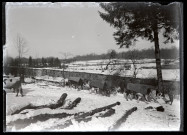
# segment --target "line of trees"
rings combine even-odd
[[[54,58],[56,57],[52,57],[44,58],[45,57],[34,59],[30,56],[28,60],[28,67],[59,67],[60,69],[61,65],[61,61],[57,58],[59,57]]]
[[[77,56],[73,58],[66,59],[65,63],[69,63],[74,61],[87,60],[94,60],[105,59],[109,59],[111,54],[110,53],[111,51],[113,52],[112,54],[115,55],[115,58],[124,59],[132,59],[131,55],[132,53],[132,52],[138,56],[136,59],[143,59],[147,58],[150,59],[154,59],[154,49],[148,49],[146,50],[135,50],[124,52],[120,52],[118,53],[114,50],[109,50],[105,53],[99,55],[95,54],[92,53],[87,55]],[[24,58],[26,57],[21,58],[22,66],[25,67],[36,67],[34,68],[41,67],[55,67],[62,68],[61,63],[64,63],[64,58],[63,60],[58,58],[59,57],[49,57],[43,58],[45,57],[39,58],[32,58],[32,56],[28,57],[30,58]],[[171,48],[162,49],[160,50],[162,59],[175,59],[179,58],[179,49],[175,47]],[[5,61],[5,66],[19,66],[19,58],[17,58],[7,57]]]
[[[170,48],[160,49],[161,59],[175,59],[179,58],[179,49],[175,47]],[[85,55],[79,56],[81,55],[74,57],[74,59],[79,60],[93,60],[104,59],[108,59],[110,57],[109,50],[107,53],[99,54],[98,55],[93,53]],[[144,50],[133,50],[133,52],[137,54],[138,55],[138,59],[155,59],[155,56],[154,51],[156,51],[152,48]],[[130,55],[132,51],[129,50],[130,51],[124,52],[118,52],[120,53],[114,52],[116,53],[116,57],[122,59],[131,59]]]
[[[61,61],[58,57],[54,58],[56,57],[51,57],[43,58],[45,57],[39,58],[35,58],[35,59],[31,56],[28,58],[21,58],[22,63],[21,63],[22,65],[20,66],[25,67],[33,67],[37,68],[44,67],[54,67],[61,68]],[[19,58],[17,58],[7,57],[5,61],[6,61],[4,66],[14,66],[18,67],[19,65]]]

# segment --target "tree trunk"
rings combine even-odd
[[[94,114],[99,112],[104,111],[113,107],[117,105],[118,105],[122,104],[120,102],[116,102],[116,103],[105,106],[106,107],[97,108],[91,111],[81,114],[80,114],[76,116],[75,117],[76,120],[78,121],[82,119],[85,119],[86,117],[94,115]]]
[[[154,35],[155,50],[155,54],[156,64],[157,74],[158,86],[158,90],[159,92],[163,92],[163,97],[165,94],[165,93],[163,89],[163,82],[162,77],[161,64],[160,53],[159,44],[158,31],[157,22],[155,21],[153,29]]]
[[[65,64],[63,62],[63,77],[65,80],[65,75],[64,70],[65,72]]]
[[[70,104],[66,107],[64,108],[67,109],[72,109],[77,106],[78,102],[79,104],[81,100],[81,98],[79,97],[77,98]]]
[[[63,93],[60,98],[56,103],[47,105],[41,105],[37,106],[30,104],[21,108],[17,110],[14,110],[16,111],[11,114],[12,115],[17,114],[26,109],[39,109],[46,108],[55,109],[60,107],[64,105],[65,100],[67,96],[67,93]]]
[[[39,122],[44,122],[50,119],[54,119],[57,118],[61,119],[65,118],[69,116],[69,117],[75,114],[70,114],[63,112],[62,113],[52,114],[44,113],[46,114],[41,114],[27,118],[23,119],[18,119],[14,121],[12,121],[9,123],[7,123],[7,126],[11,127],[15,127],[16,130],[19,130],[24,128],[30,125],[31,124],[33,124]]]
[[[82,121],[87,122],[93,119],[91,118],[93,117],[90,117],[99,112],[100,112],[104,111],[108,109],[110,109],[115,106],[118,105],[122,104],[120,102],[116,102],[116,103],[108,105],[109,106],[100,107],[102,108],[97,108],[88,112],[80,112],[76,114],[75,114],[73,119],[78,122],[80,123]],[[46,130],[61,129],[67,128],[68,127],[74,124],[72,122],[72,117],[71,119],[67,120],[61,125],[62,124],[48,128],[44,129]],[[110,114],[106,114],[106,112],[104,117],[108,117],[106,116],[111,114],[112,115],[112,113],[115,113],[115,109],[113,112],[113,109],[111,113],[111,111],[109,112]]]
[[[134,107],[126,111],[124,115],[119,119],[110,127],[107,129],[110,131],[114,131],[118,129],[121,125],[121,124],[125,122],[128,116],[132,114],[133,112],[137,110],[137,107]]]

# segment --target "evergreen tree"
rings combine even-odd
[[[127,48],[135,43],[139,37],[149,40],[150,42],[154,42],[155,48],[155,55],[157,72],[158,86],[158,90],[162,91],[162,82],[161,62],[160,58],[159,39],[158,35],[162,32],[163,37],[166,39],[164,43],[172,42],[179,37],[178,31],[180,28],[179,23],[181,15],[179,14],[180,12],[180,4],[178,3],[174,3],[167,5],[162,5],[154,3],[136,2],[137,3],[127,2],[115,2],[113,3],[100,3],[100,7],[105,11],[104,13],[99,11],[100,17],[112,26],[118,30],[113,34],[113,35],[116,42],[120,47],[120,48],[125,47]]]
[[[36,60],[34,58],[32,61],[32,67],[36,67]]]
[[[32,68],[33,62],[32,57],[30,55],[29,60],[28,64],[30,68],[31,66]]]
[[[54,58],[52,56],[49,60],[49,64],[51,68],[52,67],[54,66]]]
[[[60,67],[60,60],[57,58],[59,57],[55,58],[54,63],[55,68],[56,67]]]
[[[19,62],[18,58],[15,58],[14,62],[14,66],[17,66],[18,68]]]
[[[42,57],[42,61],[41,59],[42,63],[42,66],[45,67],[46,66],[46,62],[45,58]]]
[[[113,50],[109,50],[108,53],[109,59],[113,59],[117,57],[117,52],[116,51],[112,49]]]

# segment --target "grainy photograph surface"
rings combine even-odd
[[[158,3],[146,2],[57,2],[6,2],[4,18],[5,24],[5,36],[6,41],[3,47],[3,79],[4,103],[4,132],[29,132],[38,131],[42,132],[55,131],[61,132],[94,131],[124,131],[180,131],[182,122],[181,112],[183,111],[181,103],[181,95],[183,92],[180,84],[181,80],[180,72],[181,62],[181,57],[180,53],[182,44],[181,22],[182,16],[181,8],[182,4],[178,2],[171,3],[163,5]]]

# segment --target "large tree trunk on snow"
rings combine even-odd
[[[159,47],[159,43],[158,32],[157,21],[155,20],[153,28],[154,36],[155,51],[156,66],[157,72],[158,87],[158,91],[161,92],[163,92],[163,97],[165,94],[165,93],[163,89],[163,81],[162,77],[161,64],[160,51]]]
[[[77,106],[78,102],[79,104],[81,100],[81,98],[79,97],[77,98],[71,103],[66,107],[63,109],[70,109],[68,110],[72,109]]]
[[[97,118],[102,117],[100,118],[109,117],[115,113],[115,109],[111,108],[109,110],[104,113],[103,113],[98,116],[96,116]]]
[[[137,110],[137,107],[134,107],[130,109],[117,121],[116,122],[116,123],[110,127],[109,128],[108,130],[111,131],[116,130],[120,127],[122,123],[124,123],[129,115],[131,115],[131,113]]]
[[[17,110],[10,115],[12,115],[17,114],[26,109],[37,109],[46,108],[55,109],[59,107],[63,106],[65,100],[67,96],[67,94],[65,93],[63,93],[58,101],[54,104],[45,105],[35,106],[31,104],[28,105],[21,108],[22,109]]]
[[[107,109],[109,109],[117,105],[120,105],[120,102],[116,102],[116,103],[103,107],[99,108],[97,108],[89,112],[88,112],[75,116],[75,118],[78,122],[78,120],[86,118],[86,117],[94,115],[94,114],[99,112],[104,111]]]
[[[69,117],[75,114],[70,114],[63,112],[62,113],[54,114],[40,114],[35,116],[29,117],[31,118],[22,119],[18,119],[14,121],[12,121],[6,125],[9,127],[13,127],[13,125],[16,129],[17,130],[24,128],[30,125],[31,124],[33,124],[39,122],[39,121],[42,122],[46,121],[50,119],[58,118],[60,119],[65,118],[69,116]]]
[[[109,109],[111,110],[110,111],[105,113],[100,117],[106,117],[110,116],[116,112],[114,111],[116,110],[112,109],[111,108],[117,105],[120,105],[120,102],[116,102],[116,103],[106,106],[99,108],[97,108],[88,112],[81,112],[74,115],[74,120],[78,122],[85,121],[83,122],[87,122],[93,119],[91,118],[93,117],[90,117],[99,112],[100,112],[104,111],[108,109]],[[46,130],[61,129],[63,129],[69,127],[71,125],[73,125],[72,120],[73,119],[68,119],[70,120],[67,120],[61,125],[62,124],[48,128],[46,128]]]

